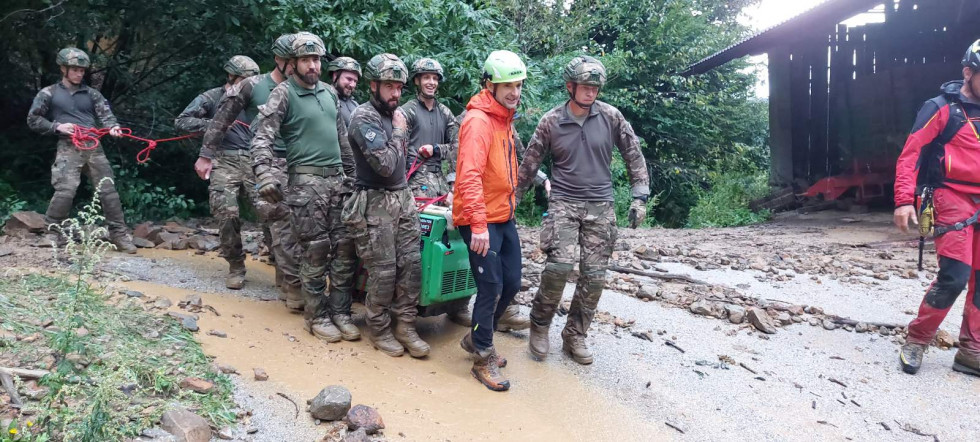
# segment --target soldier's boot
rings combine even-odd
[[[475,360],[471,372],[474,377],[489,389],[493,391],[507,391],[510,387],[510,382],[500,372],[497,362],[497,358],[494,357],[495,352],[494,347],[475,353]]]
[[[417,358],[421,358],[427,356],[430,351],[430,345],[423,340],[418,335],[414,324],[398,321],[394,328],[394,338],[407,349],[412,357]]]
[[[288,284],[284,284],[281,288],[285,299],[285,306],[293,313],[302,313],[305,307],[305,298],[301,286],[296,286]]]
[[[529,351],[539,360],[545,359],[550,351],[549,334],[550,326],[562,296],[568,275],[573,268],[573,264],[567,263],[547,262],[541,276],[541,285],[533,300],[530,316]]]
[[[550,328],[550,324],[544,325],[538,325],[535,321],[531,321],[530,325],[529,340],[529,350],[536,359],[540,360],[544,360],[547,356],[550,350],[549,332]]]
[[[118,193],[114,192],[101,195],[100,200],[103,206],[107,226],[110,233],[110,242],[115,246],[117,251],[131,254],[135,254],[137,250],[132,241],[132,239],[125,224],[122,205]]]
[[[472,333],[468,333],[461,338],[460,344],[461,348],[465,351],[473,355],[477,355],[477,351],[472,341]],[[503,357],[498,354],[499,353],[494,352],[492,357],[495,357],[499,368],[504,368],[507,364],[507,360]]]
[[[361,333],[353,321],[349,314],[336,314],[331,317],[331,320],[340,332],[343,340],[350,341],[355,341],[361,339]]]
[[[464,303],[461,302],[457,309],[455,309],[447,313],[447,316],[450,321],[456,324],[467,328],[472,327],[472,313],[470,310],[468,302]]]
[[[903,371],[908,374],[916,374],[919,370],[921,366],[924,354],[927,348],[927,345],[907,342],[902,348],[900,354],[900,360]]]
[[[980,376],[980,357],[974,354],[967,352],[962,348],[960,348],[954,358],[954,362],[951,368],[955,371],[968,374],[975,376]]]
[[[326,317],[318,317],[316,318],[305,320],[304,329],[319,339],[331,343],[333,343],[341,341],[342,337],[341,333],[330,319]]]
[[[275,286],[280,289],[283,285],[283,282],[285,275],[277,264],[275,268]],[[280,291],[280,299],[283,300],[285,299],[284,292]],[[274,255],[269,256],[275,256]]]
[[[118,233],[110,235],[110,242],[116,247],[116,251],[129,254],[137,254],[137,249],[133,243],[131,236],[127,233]]]
[[[405,348],[395,339],[389,328],[382,331],[372,330],[369,334],[369,339],[374,347],[386,355],[394,357],[399,357],[403,355]]]
[[[517,304],[510,304],[505,310],[504,314],[498,321],[496,331],[503,332],[528,329],[530,326],[530,320],[529,316],[522,313]]]
[[[585,337],[581,335],[574,335],[570,336],[563,336],[563,351],[571,356],[573,360],[583,365],[588,365],[593,363],[593,354],[585,342]]]
[[[229,273],[225,280],[226,287],[234,290],[238,290],[243,288],[245,281],[246,268],[244,262],[245,261],[229,261]]]

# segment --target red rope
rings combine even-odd
[[[95,150],[100,144],[100,138],[110,134],[111,129],[103,128],[93,128],[75,125],[71,139],[74,146],[79,150]],[[137,153],[136,158],[138,163],[143,164],[149,161],[151,152],[156,148],[158,143],[181,140],[199,136],[199,133],[194,133],[182,136],[162,139],[152,139],[144,138],[133,135],[131,128],[119,128],[120,136],[147,143],[147,147]]]
[[[428,206],[441,201],[445,200],[448,195],[449,194],[445,194],[434,198],[424,197],[415,197],[415,200],[418,206],[417,209],[420,213]],[[423,203],[419,206],[418,203]]]

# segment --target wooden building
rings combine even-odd
[[[693,64],[683,75],[698,75],[742,56],[768,54],[771,163],[771,184],[780,187],[793,186],[798,193],[823,177],[851,173],[854,169],[894,174],[894,166],[918,110],[923,102],[939,94],[939,86],[946,81],[962,79],[960,62],[968,46],[980,37],[980,0],[828,0],[808,11]],[[852,17],[872,10],[884,15],[884,22],[850,27],[841,23]]]

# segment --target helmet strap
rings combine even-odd
[[[578,106],[583,109],[590,110],[594,103],[587,105],[580,102],[576,100],[578,84],[573,82],[573,86],[570,95],[570,100]]]

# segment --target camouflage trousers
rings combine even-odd
[[[276,266],[282,278],[282,284],[290,287],[283,287],[284,292],[293,289],[297,293],[301,292],[300,263],[302,250],[292,228],[290,208],[286,203],[279,203],[268,221],[271,235],[271,250],[275,258]],[[275,162],[274,174],[280,183],[288,183],[286,172],[286,159],[276,157]]]
[[[418,311],[417,306],[421,288],[421,266],[419,218],[411,191],[407,189],[392,191],[371,189],[356,191],[344,206],[343,221],[351,229],[358,255],[367,271],[365,307],[367,311],[367,322],[374,334],[378,335],[391,327],[393,319],[408,324],[414,324]]]
[[[77,150],[69,139],[58,139],[56,158],[52,166],[51,181],[54,191],[45,215],[48,223],[57,224],[68,218],[73,206],[73,201],[83,173],[87,176],[93,187],[97,189],[109,232],[112,238],[124,237],[128,235],[128,228],[125,223],[121,201],[113,181],[114,177],[110,164],[101,147],[91,150]]]
[[[584,202],[551,200],[540,238],[540,247],[548,256],[541,277],[541,285],[533,301],[531,320],[539,325],[546,326],[550,323],[562,298],[568,275],[573,268],[578,251],[579,275],[568,316],[566,326],[562,333],[565,338],[577,335],[586,336],[604,287],[607,267],[617,236],[616,220],[613,202]]]
[[[305,301],[304,318],[311,319],[341,314],[350,314],[356,259],[354,246],[347,228],[341,221],[341,212],[344,199],[350,194],[343,173],[328,177],[310,174],[291,173],[285,191],[285,200],[291,211],[291,224],[293,233],[301,248],[300,275]]]
[[[229,263],[245,261],[245,254],[242,244],[239,196],[244,194],[255,209],[263,223],[269,223],[271,219],[281,218],[288,212],[280,205],[271,204],[259,198],[255,189],[255,178],[252,170],[250,157],[246,151],[230,151],[226,152],[218,152],[212,160],[212,168],[209,185],[209,201],[211,212],[218,222],[220,249],[220,253]]]
[[[434,166],[423,165],[411,176],[408,182],[409,187],[415,197],[435,198],[451,192],[451,188],[441,171]],[[438,205],[446,206],[445,201],[441,201]]]

